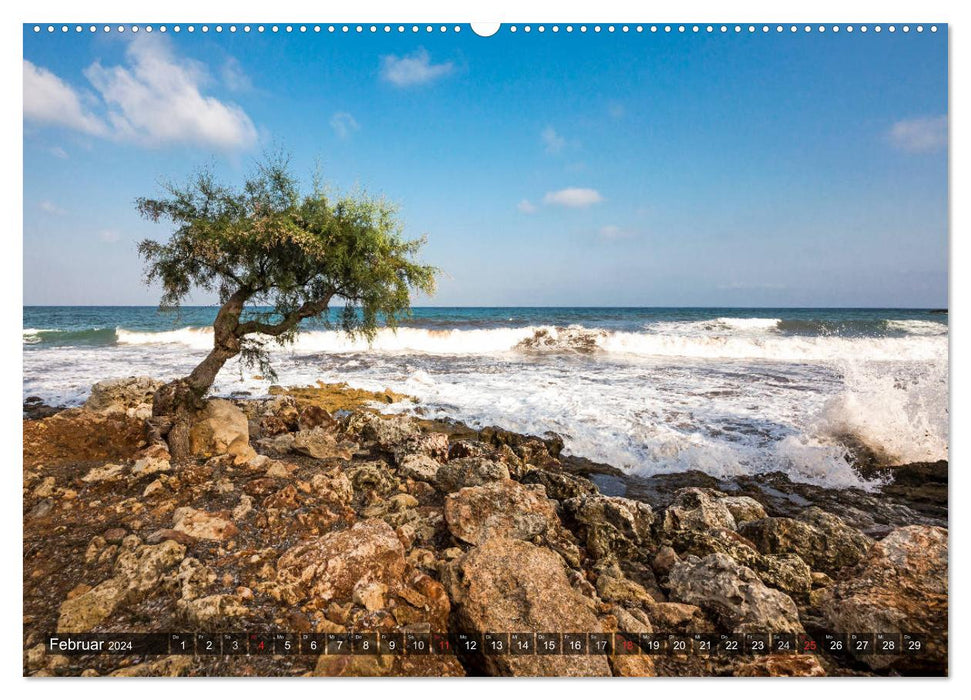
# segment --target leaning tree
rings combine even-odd
[[[137,199],[137,210],[150,221],[169,221],[175,229],[167,241],[143,240],[138,251],[145,260],[147,283],[159,282],[163,291],[162,308],[177,308],[194,288],[217,293],[221,305],[214,320],[213,349],[189,375],[162,386],[154,396],[153,416],[168,438],[174,456],[188,454],[187,426],[224,364],[234,356],[273,377],[268,352],[272,343],[284,345],[293,342],[302,320],[315,319],[327,327],[372,339],[381,324],[392,328],[410,312],[411,291],[434,292],[436,270],[415,260],[425,239],[405,240],[396,208],[387,201],[362,194],[329,197],[316,177],[309,193],[303,195],[286,156],[267,157],[239,189],[222,185],[205,169],[186,185],[165,184],[163,197]]]

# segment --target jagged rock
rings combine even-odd
[[[439,432],[430,432],[410,436],[394,450],[396,463],[400,463],[403,458],[412,455],[423,455],[439,461],[447,461],[449,456],[449,442],[447,434]]]
[[[352,466],[346,472],[354,491],[358,493],[372,492],[381,496],[386,496],[397,491],[398,481],[385,463],[380,461],[369,461]]]
[[[214,540],[218,541],[224,540],[237,534],[238,530],[236,526],[222,515],[198,510],[190,507],[177,508],[173,516],[173,530],[183,532],[196,539]]]
[[[643,633],[650,633],[654,632],[651,622],[641,610],[634,608],[629,610],[618,606],[610,616],[606,617],[602,622],[602,628],[604,632],[614,633],[616,643],[616,633],[622,633],[627,642],[637,644],[638,636]],[[632,654],[626,653],[615,643],[613,647],[613,653],[606,657],[614,676],[623,677],[651,677],[655,675],[654,659],[650,655]]]
[[[732,515],[737,526],[738,525],[747,522],[764,518],[767,516],[765,509],[759,502],[752,498],[747,496],[727,496],[718,500],[726,507]]]
[[[333,431],[325,427],[316,427],[312,429],[298,431],[293,436],[292,450],[320,460],[332,458],[350,459],[353,454],[354,448],[353,443],[338,442]]]
[[[671,569],[668,580],[671,598],[676,601],[697,605],[716,617],[723,627],[736,633],[758,632],[803,633],[796,606],[788,596],[763,584],[754,571],[738,563],[726,554],[716,553],[701,559],[692,555]]]
[[[704,557],[713,553],[726,554],[739,563],[754,570],[766,584],[790,594],[808,594],[812,586],[811,571],[809,566],[796,554],[764,555],[757,551],[752,543],[735,531],[717,528],[707,531],[679,530],[672,534],[672,543],[678,554]]]
[[[624,498],[595,495],[586,497],[575,498],[562,502],[565,513],[574,521],[582,539],[591,555],[598,559],[614,555],[624,558],[643,556],[652,540],[651,532],[655,517],[651,507],[645,503]]]
[[[528,539],[542,535],[558,522],[554,504],[546,498],[542,487],[525,487],[509,478],[480,486],[463,488],[447,497],[444,506],[445,519],[453,536],[470,544],[479,544],[491,538]]]
[[[114,464],[108,463],[91,469],[87,473],[81,480],[88,483],[107,481],[116,481],[121,479],[126,469],[124,465]]]
[[[420,427],[412,418],[405,416],[394,416],[384,417],[366,412],[360,412],[351,416],[348,422],[346,430],[348,434],[359,435],[362,439],[375,442],[383,449],[392,452],[408,440],[420,433]]]
[[[594,613],[595,603],[572,588],[562,559],[550,550],[523,541],[497,538],[489,540],[448,565],[444,575],[444,582],[454,604],[460,628],[482,633],[500,630],[583,632],[601,632],[601,627]],[[484,661],[487,670],[497,675],[554,676],[610,676],[608,661],[603,656],[544,656],[486,655]]]
[[[319,427],[327,430],[334,431],[338,425],[337,421],[332,417],[330,413],[321,407],[314,405],[309,405],[300,412],[297,423],[298,430],[303,431],[312,430]]]
[[[409,453],[402,456],[397,463],[397,471],[402,477],[427,482],[433,483],[436,479],[437,474],[442,465],[437,460],[430,456],[424,454],[414,453]]]
[[[795,654],[773,653],[744,662],[736,666],[733,674],[737,677],[820,677],[828,675],[814,654]]]
[[[788,518],[766,518],[745,523],[739,527],[739,533],[755,544],[759,551],[766,554],[797,554],[813,569],[832,575],[845,566],[852,566],[864,558],[873,541],[868,537],[845,524],[840,518],[815,507],[804,509],[798,519]]]
[[[181,563],[175,577],[180,586],[181,598],[185,600],[192,600],[203,596],[216,580],[216,574],[209,568],[202,564],[199,560],[192,557],[186,557]]]
[[[388,590],[387,586],[380,582],[374,581],[361,580],[355,586],[352,592],[352,600],[357,604],[372,612],[383,609],[386,605],[386,595]]]
[[[875,669],[936,669],[946,673],[947,664],[948,608],[948,531],[942,528],[927,526],[909,526],[896,529],[872,546],[867,557],[852,570],[843,572],[844,579],[818,593],[816,608],[833,631],[846,633],[866,631],[914,633],[926,635],[926,645],[922,653],[916,656],[860,656],[862,661]]]
[[[393,529],[384,520],[372,519],[357,523],[348,530],[333,532],[290,548],[278,559],[276,579],[268,589],[269,593],[292,605],[311,597],[321,602],[351,600],[354,589],[361,581],[380,583],[393,592],[400,590],[407,565],[404,559],[404,550]]]
[[[239,408],[229,401],[222,399],[209,399],[203,409],[194,417],[189,429],[190,450],[192,454],[201,457],[209,457],[226,454],[233,455],[243,464],[257,455],[249,444],[249,431],[247,418]]]
[[[155,587],[163,574],[184,558],[186,548],[172,540],[156,545],[140,545],[137,537],[131,536],[125,540],[114,566],[114,575],[83,594],[64,601],[61,606],[57,627],[58,632],[86,632],[105,621],[120,605],[134,603],[141,599]]]
[[[587,479],[563,473],[552,472],[544,469],[535,469],[526,473],[520,481],[525,484],[539,484],[543,485],[549,498],[558,501],[574,498],[594,495],[598,493],[596,486]]]
[[[55,477],[49,476],[41,480],[40,484],[37,485],[32,493],[33,496],[39,498],[47,498],[53,495],[56,482]]]
[[[117,413],[126,414],[128,410],[146,406],[150,417],[154,394],[164,383],[148,377],[142,376],[118,379],[105,380],[97,383],[92,387],[90,395],[84,405],[85,409],[95,412],[108,414]]]
[[[454,459],[436,471],[435,484],[438,489],[445,493],[450,493],[466,487],[478,486],[492,482],[509,479],[510,475],[508,469],[504,464],[487,459],[477,458]]]
[[[153,444],[148,447],[137,455],[137,458],[131,470],[132,476],[136,478],[140,478],[161,472],[167,472],[171,470],[171,457],[167,448],[161,444]]]
[[[227,594],[214,594],[202,598],[188,599],[182,598],[177,603],[177,609],[189,625],[197,628],[214,630],[229,627],[233,624],[232,618],[244,616],[248,612],[238,596]]]
[[[340,471],[332,474],[316,474],[311,480],[311,487],[314,493],[320,497],[335,503],[346,504],[350,503],[354,496],[354,487],[350,480],[344,472]]]
[[[709,530],[715,528],[735,530],[737,525],[734,516],[724,501],[724,494],[708,489],[691,487],[677,490],[673,503],[664,511],[663,528],[667,533],[679,530]]]

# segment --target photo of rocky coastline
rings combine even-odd
[[[24,225],[22,361],[23,675],[29,677],[945,677],[949,675],[949,473],[951,454],[946,25],[797,27],[503,24],[487,37],[464,25],[222,25],[24,26]]]

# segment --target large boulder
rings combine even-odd
[[[419,424],[409,416],[379,416],[369,412],[359,412],[351,416],[347,423],[346,432],[351,435],[355,435],[366,441],[376,442],[378,446],[387,451],[393,452],[412,438],[420,434],[421,430]]]
[[[825,589],[815,598],[817,610],[832,631],[846,633],[866,631],[894,633],[911,633],[925,635],[926,643],[923,653],[910,656],[861,655],[862,661],[875,669],[893,668],[899,670],[947,672],[948,602],[948,532],[944,528],[914,525],[895,529],[871,548],[867,557],[843,580]]]
[[[247,419],[243,411],[229,401],[222,399],[209,399],[204,407],[193,419],[189,429],[189,447],[192,454],[201,457],[209,457],[228,454],[237,458],[241,462],[245,462],[257,455],[249,444],[249,431]]]
[[[800,513],[798,519],[788,518],[765,518],[744,523],[739,528],[739,533],[752,542],[763,554],[797,554],[814,570],[833,575],[844,567],[855,565],[864,558],[872,543],[872,539],[844,523],[839,517],[815,507],[810,507]]]
[[[510,474],[506,465],[492,460],[474,457],[453,460],[437,470],[435,477],[435,484],[439,490],[445,493],[450,493],[463,488],[477,486],[510,478]]]
[[[350,459],[356,446],[352,443],[346,442],[338,442],[332,429],[324,426],[318,426],[313,428],[300,430],[293,435],[292,451],[321,460],[333,458]]]
[[[163,575],[185,557],[185,547],[169,539],[157,545],[141,545],[137,537],[131,536],[122,543],[120,552],[114,564],[113,576],[82,594],[64,601],[61,606],[57,626],[57,632],[87,632],[104,622],[119,606],[140,601],[156,587]]]
[[[790,597],[763,584],[754,571],[740,564],[726,554],[716,553],[701,559],[692,555],[672,566],[669,577],[670,596],[673,600],[698,606],[713,616],[726,629],[736,633],[803,633],[796,606]]]
[[[144,376],[105,380],[93,385],[91,393],[84,406],[87,410],[107,414],[119,413],[138,416],[144,418],[150,417],[154,394],[162,386],[163,382]]]
[[[496,538],[485,542],[450,564],[444,575],[445,583],[454,604],[459,628],[478,633],[502,631],[600,633],[602,628],[594,612],[596,602],[572,588],[562,559],[550,550],[519,540]],[[490,675],[536,676],[605,676],[611,673],[605,656],[486,655],[483,660]]]
[[[723,501],[724,494],[708,489],[692,487],[677,490],[673,501],[664,512],[663,527],[665,531],[670,532],[686,529],[693,530],[709,530],[715,528],[736,530],[736,521],[730,509]]]
[[[394,530],[383,520],[371,519],[359,522],[347,530],[332,532],[288,549],[278,560],[276,581],[268,587],[268,593],[292,605],[312,597],[320,603],[352,600],[355,587],[363,582],[383,584],[391,592],[401,589],[406,566],[403,547]]]
[[[571,528],[578,532],[590,554],[597,559],[615,556],[625,558],[646,556],[652,547],[652,527],[655,521],[655,516],[650,506],[643,502],[625,498],[595,495],[570,499],[562,503],[566,516],[572,523]]]
[[[525,487],[509,478],[481,486],[464,488],[446,497],[444,509],[445,519],[453,536],[469,544],[479,544],[494,537],[523,540],[542,535],[559,523],[554,506],[546,497],[542,487]]]

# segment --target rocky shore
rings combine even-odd
[[[477,431],[461,424],[379,415],[368,406],[401,397],[328,387],[276,391],[270,399],[211,399],[190,430],[194,460],[174,464],[164,444],[151,439],[151,395],[159,384],[144,377],[98,383],[85,407],[59,410],[28,399],[24,423],[24,674],[37,676],[154,675],[508,675],[687,676],[947,674],[948,605],[947,463],[882,468],[888,484],[878,491],[830,490],[791,482],[781,474],[721,481],[696,472],[637,480],[611,467],[563,455],[558,435],[526,436],[491,427]],[[615,634],[735,634],[912,633],[922,636],[923,653],[854,655],[774,653],[751,655],[614,653],[599,655],[379,655],[123,656],[51,654],[43,642],[53,632],[431,633],[556,632]]]

